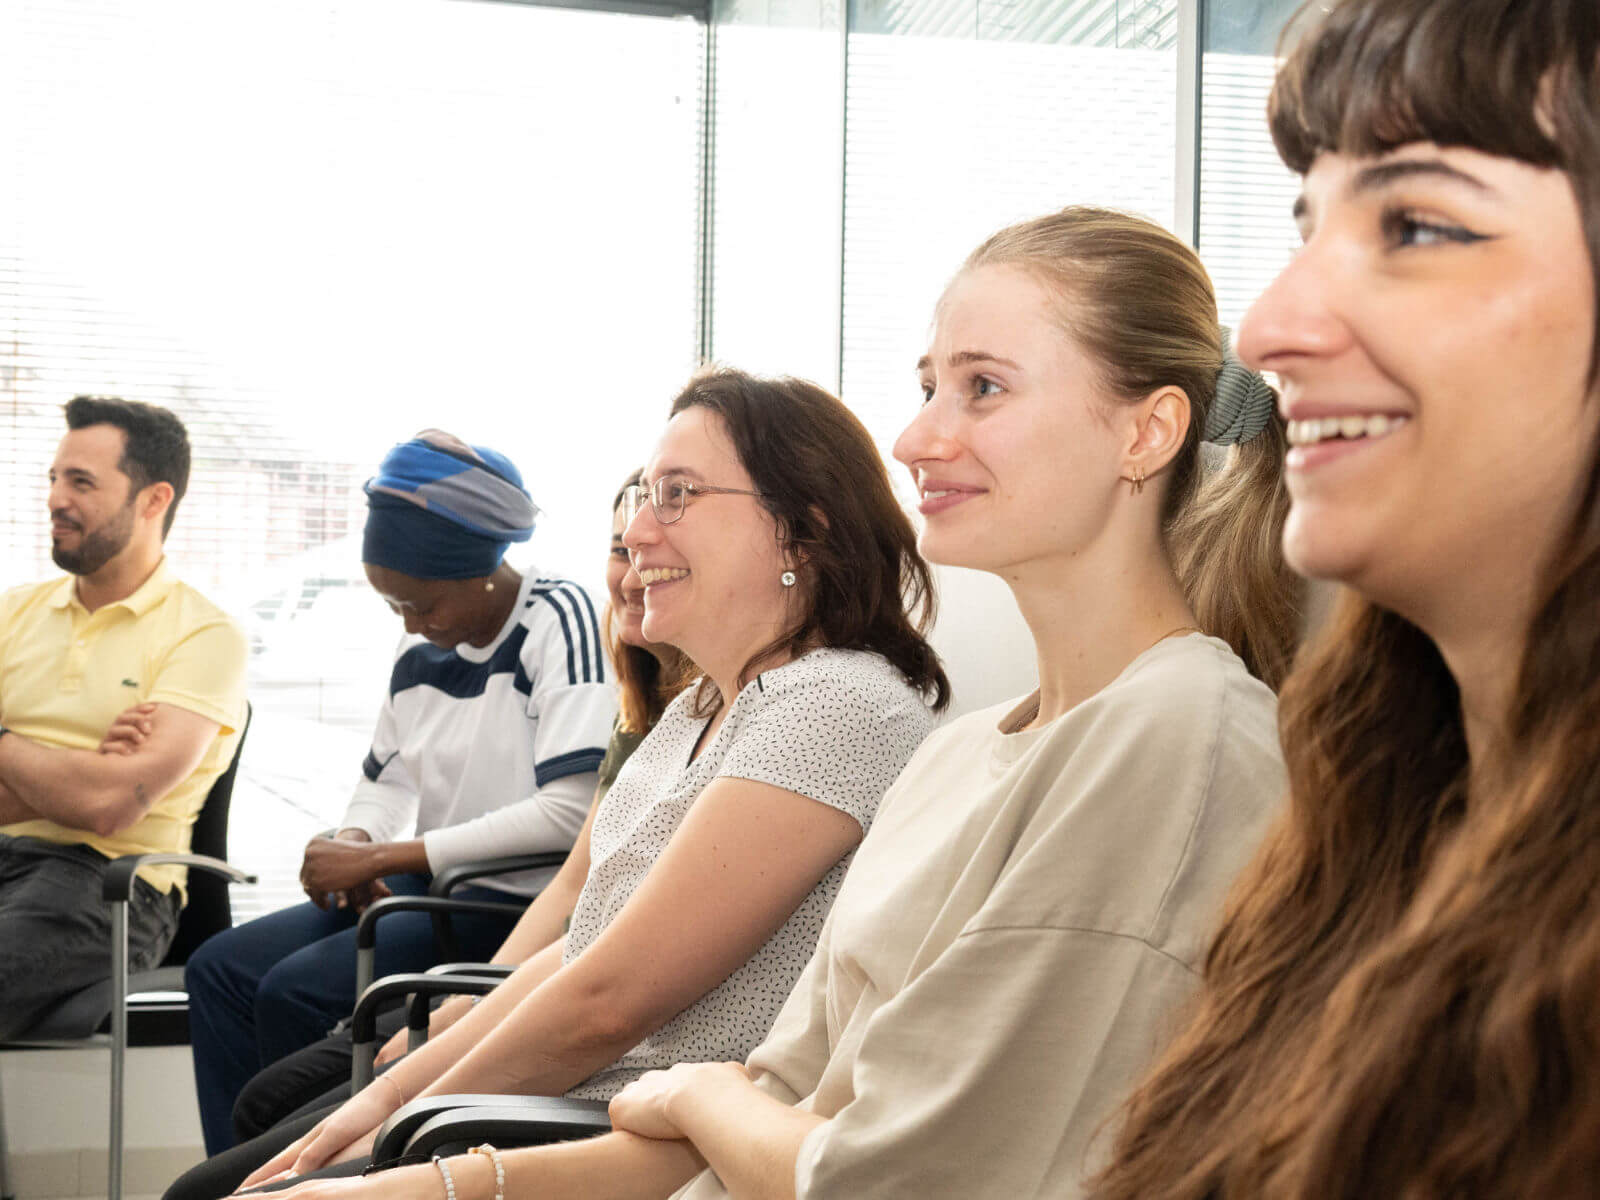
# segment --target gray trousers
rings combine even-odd
[[[59,845],[36,839],[0,836],[0,1041],[18,1037],[36,1023],[58,1000],[110,976],[110,911],[100,892],[108,859],[86,845]],[[149,970],[160,963],[175,933],[180,906],[177,891],[162,894],[142,879],[136,878],[128,912],[130,970]]]

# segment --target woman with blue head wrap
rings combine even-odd
[[[513,462],[488,448],[471,446],[441,430],[429,429],[388,452],[376,476],[365,484],[369,510],[363,538],[363,561],[369,581],[406,623],[406,629],[445,649],[463,642],[481,647],[494,637],[514,605],[522,576],[503,560],[510,543],[529,540],[538,513]]]
[[[220,935],[189,963],[197,1083],[208,1152],[233,1145],[233,1103],[252,1075],[320,1038],[354,1006],[354,922],[367,904],[392,892],[421,893],[433,873],[458,863],[515,854],[568,850],[583,823],[617,710],[614,690],[606,679],[595,604],[580,586],[518,570],[504,560],[509,544],[530,539],[537,511],[514,464],[503,455],[432,428],[391,449],[365,487],[369,509],[361,551],[366,575],[375,590],[404,621],[407,637],[400,646],[363,774],[336,834],[311,840],[299,876],[311,903],[270,915]],[[383,924],[377,967],[380,974],[424,970],[438,962],[428,916],[395,914]],[[459,951],[468,958],[489,958],[513,925],[506,917],[478,917],[465,926],[457,920]],[[496,876],[480,899],[527,897],[544,881],[524,874]]]

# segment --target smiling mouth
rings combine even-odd
[[[1349,441],[1379,438],[1396,431],[1410,421],[1408,416],[1377,414],[1352,414],[1341,416],[1292,420],[1287,423],[1287,439],[1291,447],[1310,446],[1333,440]]]
[[[918,510],[926,517],[933,517],[984,493],[981,489],[957,488],[935,488],[919,488]]]
[[[690,576],[690,570],[683,568],[664,568],[643,569],[638,571],[639,577],[647,588],[653,585],[675,581]]]

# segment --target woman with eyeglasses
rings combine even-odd
[[[1268,386],[1227,352],[1209,279],[1192,250],[1151,221],[1077,207],[1000,231],[975,251],[938,303],[930,348],[916,371],[923,402],[894,449],[913,474],[925,523],[919,544],[931,560],[995,572],[1009,583],[1037,644],[1040,687],[1033,695],[958,719],[928,738],[891,791],[843,886],[815,954],[764,1043],[744,1062],[688,1063],[644,1077],[611,1100],[614,1133],[588,1142],[500,1152],[504,1195],[538,1200],[647,1198],[1066,1197],[1081,1195],[1094,1135],[1152,1057],[1194,991],[1222,894],[1277,810],[1283,782],[1272,690],[1293,648],[1298,587],[1281,560],[1283,434]],[[454,1200],[489,1200],[501,1190],[490,1157],[470,1155],[359,1180],[320,1181],[296,1200],[442,1200],[447,1170]],[[1223,469],[1204,477],[1201,440],[1232,446]]]
[[[677,694],[689,682],[692,665],[673,647],[649,641],[642,633],[644,588],[631,566],[622,537],[632,509],[624,502],[635,496],[642,472],[634,471],[614,495],[606,577],[608,602],[599,623],[612,673],[617,682],[619,712],[597,773],[598,779],[587,816],[561,869],[543,888],[493,955],[491,962],[516,966],[561,937],[588,872],[590,827],[597,807],[622,767]],[[232,1123],[239,1142],[254,1139],[284,1120],[340,1104],[349,1097],[354,1053],[348,1022],[327,1037],[266,1067],[246,1084],[233,1106]],[[376,1057],[380,1068],[407,1052],[406,1012],[401,1008],[378,1016],[379,1036],[393,1035]],[[471,999],[458,996],[433,1011],[429,1036],[440,1034],[470,1009]],[[196,1195],[208,1192],[203,1177],[194,1181]],[[223,1168],[201,1167],[202,1176]]]
[[[358,1170],[380,1124],[405,1102],[427,1093],[525,1093],[607,1099],[643,1073],[682,1061],[741,1059],[761,1041],[810,956],[854,850],[873,820],[881,796],[931,729],[949,684],[922,631],[933,615],[932,580],[868,431],[836,398],[800,380],[763,380],[725,369],[698,376],[674,402],[670,421],[632,501],[624,539],[644,588],[643,636],[682,649],[705,674],[672,703],[623,768],[592,820],[589,871],[565,938],[534,958],[440,1037],[403,1059],[313,1128],[290,1125],[250,1144],[259,1164],[245,1187],[339,1163]]]

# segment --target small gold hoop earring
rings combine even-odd
[[[1142,465],[1134,465],[1132,478],[1128,480],[1131,485],[1131,495],[1137,495],[1141,494],[1146,480],[1146,475]]]

